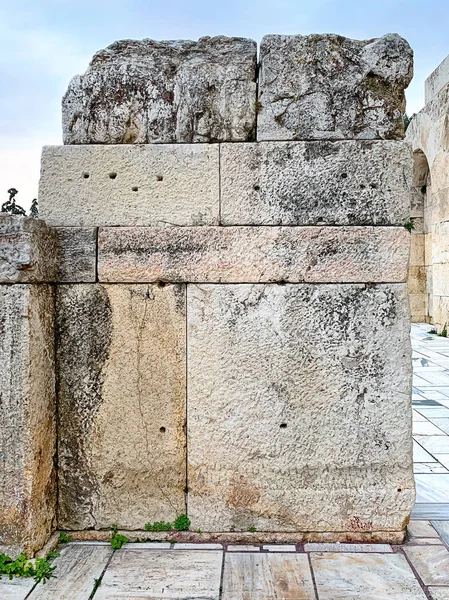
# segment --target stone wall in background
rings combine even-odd
[[[426,321],[434,324],[439,333],[449,322],[449,173],[449,57],[426,79],[426,105],[413,119],[407,131],[406,139],[412,146],[414,153],[413,197],[412,214],[416,233],[412,237],[412,260],[410,269],[409,284],[411,295],[412,317],[417,321]]]
[[[51,281],[55,289],[56,388],[58,417],[58,527],[70,530],[107,529],[113,524],[138,531],[149,521],[170,521],[186,511],[194,529],[210,532],[307,532],[310,540],[328,533],[342,541],[364,537],[400,541],[414,502],[411,425],[411,359],[407,281],[411,235],[403,227],[410,217],[411,150],[403,141],[404,90],[412,76],[412,53],[406,41],[396,35],[360,42],[333,35],[264,37],[258,69],[254,41],[237,38],[203,38],[197,42],[122,41],[96,54],[85,75],[74,77],[63,100],[64,146],[43,148],[39,202],[54,260]],[[1,377],[9,377],[10,365],[0,362]],[[54,516],[49,508],[41,526]]]

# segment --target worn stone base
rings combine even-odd
[[[349,543],[353,542],[366,543],[381,543],[400,544],[404,542],[406,534],[406,529],[398,531],[348,532],[223,532],[203,532],[199,533],[190,531],[179,532],[175,531],[161,532],[136,531],[120,530],[119,533],[127,536],[130,542],[147,541],[169,541],[183,543],[208,543],[212,542],[231,543],[253,543],[260,544],[277,543],[336,542]],[[86,530],[82,531],[67,531],[73,541],[96,541],[100,542],[109,541],[111,537],[111,532],[102,530]]]

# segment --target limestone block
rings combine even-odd
[[[54,302],[52,288],[47,285],[16,284],[0,286],[0,448],[1,456],[0,479],[0,550],[14,556],[25,551],[29,556],[44,545],[55,527],[56,494],[54,460],[56,443],[54,359],[54,330],[53,326]]]
[[[135,227],[131,228],[101,228],[99,232],[99,280],[106,282],[151,282],[155,281],[229,283],[289,282],[406,282],[411,235],[402,227],[207,227],[153,228]],[[424,265],[424,255],[420,264]]]
[[[424,242],[425,238],[425,234],[411,234],[410,237],[410,266],[424,266],[425,262],[425,244]]]
[[[410,294],[426,294],[426,271],[424,266],[409,266],[408,285],[408,290]]]
[[[422,218],[424,214],[424,194],[417,188],[413,187],[411,190],[411,207],[410,218]]]
[[[85,74],[73,77],[62,103],[64,144],[145,144],[150,143],[238,141],[254,139],[256,110],[256,73],[257,47],[255,42],[249,39],[219,36],[202,38],[197,41],[182,41],[126,40],[118,41],[95,54]]]
[[[403,142],[385,141],[348,141],[340,142],[320,141],[316,142],[270,142],[254,144],[225,144],[221,146],[221,222],[226,225],[312,225],[317,224],[360,225],[403,225],[410,217],[410,196],[412,157],[409,146]]]
[[[58,286],[57,294],[59,422],[59,527],[65,529],[109,528],[115,522],[123,529],[142,529],[147,521],[172,521],[185,511],[185,482],[185,286],[72,284]]]
[[[60,227],[55,228],[58,240],[59,257],[57,282],[96,282],[96,276],[97,233],[97,228]]]
[[[446,221],[449,220],[449,186],[448,188],[437,191],[433,193],[432,204],[432,218],[434,222]],[[447,168],[449,169],[449,163]]]
[[[263,38],[260,47],[259,109],[257,125],[257,140],[332,139],[359,138],[364,139],[401,139],[405,133],[402,118],[405,108],[404,90],[410,82],[413,74],[413,53],[408,43],[396,34],[389,34],[377,39],[364,41],[353,40],[336,35],[268,35]]]
[[[431,237],[432,239],[432,264],[449,263],[449,222],[443,222],[441,223],[436,223],[435,226],[434,232]]]
[[[190,145],[92,146],[48,146],[43,149],[39,191],[40,215],[52,226],[92,227],[104,225],[117,226],[148,225],[212,225],[218,223],[219,205],[219,154],[218,145],[195,144]]]
[[[414,234],[420,234],[424,233],[424,218],[422,217],[414,217],[410,220],[412,220],[414,227],[414,228],[411,233]]]
[[[429,102],[439,91],[449,83],[449,56],[447,56],[425,81],[425,103]]]
[[[441,331],[445,325],[449,328],[449,296],[443,296],[436,294],[433,297],[433,322],[435,325],[438,332],[442,332]]]
[[[433,234],[429,233],[426,233],[424,237],[425,253],[424,260],[425,258],[425,265],[430,267],[433,263]]]
[[[410,293],[409,297],[410,303],[411,318],[412,322],[425,322],[426,308],[426,299],[425,294],[419,293]]]
[[[405,528],[415,498],[412,466],[410,314],[406,284],[380,285],[202,285],[188,285],[188,450],[189,514],[193,527],[206,531],[247,531],[250,526],[260,531],[335,531],[353,533],[364,531],[399,531]]]
[[[433,293],[438,296],[449,296],[449,263],[445,263],[441,264],[433,264],[432,268],[433,276]]]
[[[38,219],[28,218],[16,215],[0,214],[0,283],[26,283],[54,281],[57,269],[56,237],[54,231],[46,225],[44,221]]]

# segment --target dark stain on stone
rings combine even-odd
[[[96,415],[102,403],[103,368],[109,356],[112,337],[112,311],[107,291],[102,285],[63,285],[58,288],[56,309],[57,402],[59,419],[58,426],[59,490],[59,525],[69,529],[89,528],[96,524],[92,513],[97,491],[96,481],[90,467],[86,448]]]

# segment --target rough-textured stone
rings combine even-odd
[[[85,74],[73,78],[63,99],[63,132],[65,144],[80,144],[101,143],[105,144],[237,141],[254,139],[256,108],[256,43],[248,38],[203,37],[197,41],[182,41],[125,40],[116,42],[94,56]]]
[[[325,139],[359,138],[366,139],[401,139],[404,133],[402,118],[405,108],[404,89],[408,86],[413,74],[413,53],[408,43],[396,34],[388,34],[378,39],[363,41],[354,40],[331,34],[327,35],[268,35],[263,38],[260,47],[261,67],[260,71],[257,134],[257,140]]]
[[[275,225],[303,225],[326,224],[351,225],[403,225],[410,218],[410,196],[412,161],[410,147],[402,142],[386,141],[349,141],[339,142],[319,141],[315,142],[291,142],[247,144],[225,144],[221,146],[221,222],[226,225],[256,224]]]
[[[193,144],[189,145],[91,146],[48,146],[43,149],[39,192],[40,214],[52,226],[74,226],[83,227],[107,225],[116,226],[148,225],[212,225],[218,223],[219,203],[219,154],[218,145]]]
[[[56,236],[53,230],[46,225],[42,220],[13,215],[0,214],[0,283],[29,283],[54,281],[57,270],[57,249]]]
[[[411,235],[402,227],[212,227],[154,228],[134,227],[130,228],[101,228],[99,234],[99,280],[106,282],[151,282],[155,281],[229,283],[287,282],[406,282]]]
[[[160,520],[171,521],[185,510],[185,292],[184,286],[171,286],[75,284],[58,286],[57,304],[58,345],[57,350],[59,421],[59,526],[68,529],[109,528],[113,522],[128,529],[141,529],[146,522]]]
[[[415,498],[412,464],[410,318],[406,285],[303,285],[188,285],[188,507],[193,529],[208,531],[246,530],[253,526],[259,531],[339,531],[350,542],[351,533],[404,530]]]
[[[97,228],[60,227],[55,229],[58,240],[59,257],[57,282],[96,282],[97,235]]]
[[[54,304],[52,288],[47,285],[0,285],[0,452],[1,456],[0,477],[0,550],[15,555],[25,551],[29,555],[44,545],[54,528],[56,499],[55,476],[53,463],[56,444],[55,405],[53,308]]]
[[[425,102],[426,104],[444,87],[449,83],[449,56],[447,56],[425,81]]]

